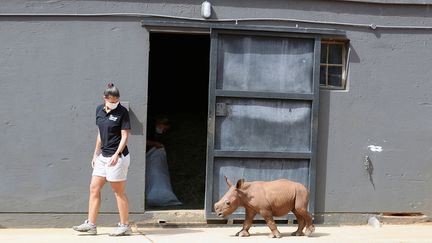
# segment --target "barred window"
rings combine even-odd
[[[320,85],[322,88],[333,89],[346,89],[346,77],[347,51],[348,41],[344,40],[324,39],[321,42],[321,50],[320,73]]]

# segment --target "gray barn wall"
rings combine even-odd
[[[2,16],[0,21],[0,132],[2,141],[0,148],[1,183],[0,192],[0,212],[87,212],[87,191],[91,170],[89,166],[95,138],[94,111],[97,104],[101,102],[101,94],[106,80],[115,80],[122,93],[122,100],[130,101],[133,128],[130,143],[132,163],[128,186],[128,194],[133,212],[144,212],[144,186],[146,95],[148,47],[148,31],[141,26],[139,17],[21,17]],[[400,29],[376,29],[331,25],[327,27],[345,30],[351,46],[350,65],[347,91],[321,91],[317,178],[316,212],[367,212],[400,211],[432,213],[432,203],[430,191],[432,187],[432,121],[432,88],[430,64],[432,60],[431,31]],[[225,1],[212,1],[214,10],[213,18],[231,18],[270,17],[385,25],[411,25],[432,26],[432,17],[428,6],[388,4],[361,3],[348,1]],[[126,13],[159,14],[199,18],[201,1],[104,1],[40,1],[6,0],[0,6],[0,14],[73,14]],[[104,193],[103,212],[116,212],[115,201],[107,186]],[[374,166],[373,179],[374,187],[364,168],[364,156],[369,156]],[[383,152],[371,152],[369,145],[382,146]],[[271,24],[294,26],[293,22],[265,22]]]
[[[0,23],[0,86],[1,142],[0,153],[5,155],[1,160],[0,212],[86,212],[89,182],[91,175],[90,161],[92,157],[97,129],[95,123],[95,107],[103,102],[102,94],[107,81],[114,81],[121,91],[121,100],[130,101],[131,116],[133,129],[130,141],[130,149],[133,153],[128,187],[129,197],[132,202],[143,202],[143,195],[145,144],[143,127],[145,123],[147,60],[146,42],[149,36],[136,21],[105,19],[96,21],[85,19],[45,19],[33,18],[19,19],[1,18]],[[113,211],[116,207],[111,193],[105,193],[102,211]],[[143,212],[143,203],[132,203],[131,211]]]

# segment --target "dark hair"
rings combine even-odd
[[[113,83],[112,84],[111,82],[107,84],[107,87],[104,92],[104,97],[107,98],[110,96],[116,97],[120,97],[120,93],[117,87],[115,87]]]

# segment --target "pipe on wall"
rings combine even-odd
[[[237,24],[238,22],[255,21],[269,21],[290,22],[294,22],[312,24],[336,25],[343,26],[356,27],[369,28],[375,30],[379,28],[382,29],[399,29],[422,30],[432,30],[432,26],[405,25],[377,25],[373,23],[368,24],[360,23],[339,22],[311,20],[290,18],[249,18],[227,19],[204,19],[200,18],[186,17],[167,15],[152,14],[134,13],[104,13],[82,14],[68,14],[32,13],[0,13],[0,17],[150,17],[165,18],[183,20],[201,21],[212,22],[233,22]]]

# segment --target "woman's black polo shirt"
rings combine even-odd
[[[102,150],[102,155],[105,157],[111,157],[117,150],[121,140],[121,130],[128,130],[131,128],[130,124],[130,120],[128,110],[120,104],[119,104],[116,109],[112,110],[107,114],[104,110],[104,105],[99,105],[96,109],[96,125],[98,126],[102,144],[101,148]],[[121,153],[125,156],[129,154],[127,145]]]

